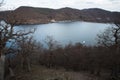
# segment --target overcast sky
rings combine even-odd
[[[68,7],[80,9],[91,8],[101,8],[106,10],[115,11],[119,11],[120,13],[120,0],[4,0],[4,5],[3,3],[2,7],[0,7],[1,10],[14,9],[20,6],[27,6],[40,7],[44,7],[58,9],[56,8]]]

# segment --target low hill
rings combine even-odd
[[[4,11],[0,12],[0,19],[3,19],[9,22],[17,21],[16,22],[16,24],[35,24],[46,23],[58,21],[63,21],[67,20],[74,21],[84,21],[95,22],[110,23],[108,22],[112,23],[115,22],[120,23],[120,12],[112,12],[101,9],[95,8],[86,9],[80,10],[67,7],[59,9],[53,9],[45,8],[41,8],[29,7],[23,6],[16,9],[17,10],[9,11]]]

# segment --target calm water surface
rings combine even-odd
[[[51,23],[47,24],[31,25],[21,25],[16,27],[15,30],[19,30],[23,29],[27,31],[28,30],[35,28],[36,28],[36,30],[34,34],[33,35],[35,40],[42,42],[44,45],[45,38],[48,36],[52,36],[53,38],[53,39],[57,40],[60,44],[65,45],[71,42],[74,44],[75,43],[80,42],[86,45],[96,45],[96,38],[97,34],[104,31],[104,29],[107,29],[105,28],[110,27],[110,24],[97,23],[85,22],[60,22],[58,23]]]

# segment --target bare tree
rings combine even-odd
[[[120,68],[119,70],[120,64],[119,66],[120,62],[119,63],[120,59],[119,60],[120,55],[119,52],[120,54],[120,24],[114,24],[114,26],[112,27],[110,27],[103,32],[104,33],[99,34],[97,40],[98,38],[98,44],[102,46],[107,47],[107,48],[109,51],[105,54],[109,53],[109,58],[106,58],[106,61],[109,61],[105,64],[111,65],[109,66],[111,69],[111,75],[116,78],[118,77],[118,75]],[[111,63],[108,63],[109,62]]]
[[[54,40],[52,36],[47,36],[45,40],[46,45],[48,49],[48,53],[47,56],[48,54],[47,62],[48,62],[47,66],[49,67],[53,67],[53,63],[55,55],[54,57],[53,53],[53,49],[54,51],[56,49],[60,46],[56,40]]]
[[[30,62],[30,58],[33,53],[35,52],[37,47],[36,44],[35,39],[34,41],[32,37],[22,37],[22,39],[17,42],[18,46],[20,50],[18,51],[21,52],[17,55],[20,55],[21,63],[21,67],[26,70],[29,71],[31,70]]]
[[[55,49],[60,46],[58,41],[54,40],[55,39],[51,36],[47,36],[45,40],[45,42],[47,46],[47,48],[51,51]]]
[[[31,30],[32,31],[27,31],[27,32],[22,30],[15,32],[14,29],[14,24],[11,25],[6,23],[7,22],[1,21],[0,26],[0,58],[5,58],[4,55],[5,57],[5,53],[6,53],[11,49],[7,48],[6,47],[7,42],[15,44],[13,43],[15,43],[19,40],[24,36],[27,36],[29,34],[35,32]],[[5,59],[3,60],[4,62],[3,63],[5,63]],[[4,68],[4,64],[3,65]],[[2,66],[2,65],[1,64],[1,66]],[[10,70],[11,70],[11,69],[10,68]],[[4,74],[4,71],[3,72]]]
[[[22,37],[34,32],[35,31],[30,30],[32,31],[27,31],[27,32],[22,30],[20,31],[15,32],[14,29],[15,24],[17,23],[15,19],[15,14],[14,16],[12,11],[10,14],[6,16],[7,18],[7,20],[4,20],[0,21],[0,80],[1,80],[5,79],[3,78],[4,74],[4,70],[5,58],[5,53],[9,52],[7,51],[11,49],[7,48],[6,49],[6,45],[8,42],[13,43],[13,42],[16,43],[16,41],[20,39]],[[4,1],[5,0],[1,0],[3,1],[0,1],[0,6],[2,6],[2,5]],[[9,69],[10,71],[12,70],[10,69]]]
[[[33,33],[33,31],[29,31],[27,32],[22,30],[15,32],[14,31],[14,26],[11,26],[11,25],[4,22],[2,23],[1,21],[0,28],[0,55],[2,55],[4,53],[6,44],[8,41],[10,42],[14,40],[16,40],[14,41],[18,40],[23,36],[27,35],[31,33]]]
[[[114,24],[113,26],[106,29],[103,33],[99,34],[98,33],[97,40],[99,45],[102,45],[106,47],[111,47],[112,46],[119,47],[120,43],[120,24]]]

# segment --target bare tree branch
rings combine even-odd
[[[103,33],[99,34],[98,33],[97,40],[99,45],[102,45],[107,47],[114,46],[119,47],[120,45],[120,24],[116,24],[116,23],[111,27],[107,28]]]
[[[6,42],[7,42],[12,39],[13,40],[18,40],[23,36],[25,36],[34,32],[35,30],[36,29],[32,30],[31,30],[27,32],[26,32],[23,30],[16,32],[14,32],[14,25],[12,25],[8,24],[4,22],[0,24],[0,56],[3,52],[4,47],[5,49]]]

